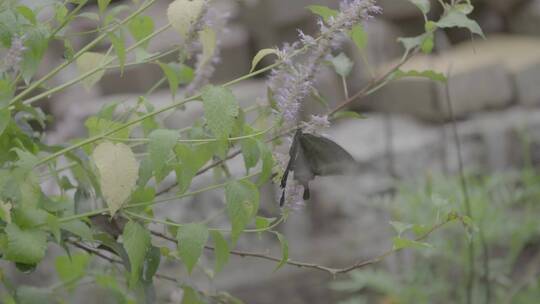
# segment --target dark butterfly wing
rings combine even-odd
[[[352,156],[344,149],[336,143],[327,138],[310,134],[301,134],[299,137],[299,143],[306,159],[313,173],[320,176],[333,175],[339,175],[346,174],[355,170],[357,164]]]

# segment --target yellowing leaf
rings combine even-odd
[[[89,75],[83,80],[83,84],[87,90],[89,89],[96,83],[101,79],[105,72],[104,68],[94,71],[94,70],[110,60],[109,56],[104,55],[99,53],[91,52],[86,52],[79,57],[76,61],[77,68],[80,75],[84,75],[88,73]]]
[[[139,164],[130,148],[126,145],[121,143],[115,144],[108,142],[103,142],[96,147],[92,155],[94,161],[98,171],[101,191],[112,216],[124,204],[131,194],[132,190],[135,188],[138,176]]]
[[[267,56],[273,54],[277,54],[277,50],[276,49],[266,48],[268,49],[263,49],[258,52],[254,57],[252,61],[252,65],[250,71],[250,73],[253,72],[260,61]]]
[[[167,11],[167,16],[172,26],[175,30],[179,32],[182,37],[185,39],[192,26],[196,23],[204,9],[205,4],[205,0],[176,0],[170,4]]]

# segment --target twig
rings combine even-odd
[[[446,101],[448,113],[451,121],[451,124],[458,161],[458,166],[461,189],[464,201],[466,215],[470,218],[472,218],[471,206],[468,188],[464,171],[464,163],[461,151],[461,144],[458,131],[450,94],[449,83],[451,68],[450,66],[447,73],[447,78],[448,80],[445,86]],[[471,240],[468,247],[468,262],[469,270],[466,282],[466,303],[471,304],[474,287],[475,271],[475,249],[473,240]]]
[[[393,253],[403,250],[401,249],[391,249],[375,257],[365,260],[359,261],[349,266],[341,268],[335,268],[313,263],[309,263],[291,260],[287,260],[286,264],[293,266],[318,270],[329,273],[333,275],[344,274],[357,269],[380,262]],[[282,259],[265,253],[236,250],[231,250],[230,254],[242,257],[252,257],[276,262],[280,262]],[[415,241],[421,241],[427,238],[432,233],[455,219],[450,217],[444,221],[432,227],[431,229],[421,236],[415,239]],[[151,234],[155,236],[174,243],[176,244],[178,240],[160,232],[150,230]],[[205,245],[204,249],[211,251],[215,250],[214,246]]]

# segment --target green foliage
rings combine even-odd
[[[197,223],[190,224],[186,224],[178,229],[177,237],[178,243],[178,252],[180,257],[186,266],[190,274],[197,263],[203,251],[205,245],[209,236],[209,232],[207,226],[203,224]]]
[[[107,291],[112,301],[120,303],[157,302],[154,280],[176,281],[185,293],[181,303],[242,303],[227,293],[213,293],[179,284],[181,277],[168,278],[160,273],[160,264],[183,262],[190,273],[197,267],[211,277],[225,269],[231,254],[241,255],[243,233],[256,233],[261,239],[267,235],[276,236],[282,251],[276,270],[289,263],[289,244],[284,235],[275,231],[288,215],[288,209],[267,208],[264,218],[259,212],[259,188],[281,177],[283,169],[274,159],[274,154],[284,142],[281,138],[298,125],[286,126],[276,112],[280,110],[273,93],[268,89],[268,104],[253,101],[248,107],[241,107],[229,86],[299,59],[322,40],[314,36],[313,45],[304,45],[288,58],[277,48],[261,50],[253,57],[249,73],[220,86],[212,84],[197,89],[206,82],[220,52],[219,33],[207,20],[208,7],[212,2],[201,0],[174,0],[167,8],[168,25],[179,34],[171,50],[149,51],[150,40],[168,28],[158,28],[148,11],[158,0],[137,1],[121,4],[108,0],[52,0],[26,6],[15,0],[0,1],[0,186],[0,258],[14,264],[20,271],[31,272],[42,262],[50,245],[65,250],[54,262],[60,282],[49,287],[13,286],[2,271],[0,277],[8,292],[1,300],[7,303],[54,303],[63,301],[64,291],[74,291],[79,284],[92,284]],[[56,145],[48,145],[44,140],[55,118],[46,115],[37,101],[55,102],[55,95],[74,85],[81,85],[89,89],[101,82],[104,75],[112,69],[120,69],[120,77],[128,69],[159,65],[164,77],[132,102],[117,101],[106,104],[98,113],[81,122],[86,127],[87,135]],[[460,27],[479,35],[484,33],[470,17],[473,8],[467,0],[444,5],[440,20],[428,20],[429,1],[410,0],[424,13],[425,31],[413,38],[400,38],[406,49],[404,59],[418,51],[429,53],[434,49],[434,32],[442,28]],[[203,214],[196,224],[175,223],[168,215],[163,219],[155,204],[175,203],[213,189],[224,201],[223,209],[215,215]],[[414,224],[392,223],[398,232],[394,242],[395,250],[427,246],[423,241],[414,238],[429,232],[427,221],[402,220]],[[204,110],[204,117],[194,117],[194,123],[180,130],[168,129],[168,113],[186,110],[186,102],[201,102]],[[443,75],[434,71],[401,71],[396,67],[389,76],[366,89],[373,89],[403,77],[423,77],[442,82],[446,80]],[[369,67],[363,52],[368,48],[368,36],[361,23],[347,27],[347,33]],[[336,52],[329,63],[342,78],[345,85],[355,63],[343,53]],[[333,120],[364,117],[356,112],[334,110],[313,87],[312,95],[323,104]],[[330,28],[339,11],[320,5],[307,7]],[[169,86],[171,103],[157,108],[151,94],[165,82]],[[488,223],[457,216],[472,236]],[[55,68],[42,64],[46,52],[63,54],[63,58]],[[69,68],[77,68],[77,75],[63,83],[58,75]],[[246,173],[234,169],[232,159],[241,153]],[[206,172],[213,174],[213,184],[199,186],[204,179],[196,178]],[[74,21],[94,24],[96,28],[81,30]],[[273,59],[271,55],[278,57],[272,66],[256,69],[266,60]],[[93,258],[111,262],[116,267],[101,267]],[[214,220],[220,216],[227,223],[216,228]],[[518,294],[516,300],[536,294],[533,287],[531,293]],[[171,243],[171,247],[154,242],[155,237]],[[12,63],[2,57],[7,53],[13,54]],[[195,88],[193,92],[185,93],[187,86]],[[209,258],[201,258],[205,247]],[[172,250],[172,243],[178,244],[178,250]],[[432,252],[438,248],[430,248],[421,252]],[[197,205],[207,203],[197,198]],[[207,268],[212,260],[213,271]],[[93,11],[88,5],[97,5]],[[485,234],[492,241],[493,235]]]

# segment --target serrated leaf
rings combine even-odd
[[[13,97],[14,93],[14,87],[12,83],[7,79],[0,79],[0,109],[2,109],[8,106],[10,99]]]
[[[332,64],[337,74],[343,77],[347,77],[350,73],[354,64],[354,62],[349,59],[344,53],[340,53],[339,55],[331,58],[330,61]]]
[[[95,70],[97,68],[102,66],[102,65],[110,60],[110,57],[100,53],[92,52],[84,52],[80,57],[76,59],[76,64],[78,71],[80,75],[84,75]],[[104,68],[94,72],[89,76],[85,78],[82,82],[85,88],[88,90],[100,80],[103,76],[105,72]]]
[[[215,264],[214,269],[214,273],[219,273],[227,263],[229,259],[230,253],[229,247],[227,242],[219,231],[211,231],[210,234],[214,243]]]
[[[95,164],[99,175],[100,188],[109,209],[111,216],[115,214],[117,210],[121,208],[124,203],[129,197],[137,182],[139,168],[139,164],[130,148],[126,145],[121,143],[116,144],[106,141],[96,147],[92,155]]]
[[[180,257],[186,266],[187,269],[190,274],[197,263],[202,253],[209,236],[209,232],[207,227],[205,224],[197,223],[190,223],[179,228],[177,233],[178,247],[178,252]]]
[[[202,97],[203,101],[204,114],[210,129],[215,136],[220,139],[225,139],[231,134],[234,124],[236,116],[239,114],[239,108],[237,100],[230,89],[224,87],[208,86],[203,89]]]
[[[5,252],[5,257],[6,259],[14,262],[33,265],[39,263],[45,255],[47,244],[47,234],[44,232],[36,229],[22,230],[16,224],[11,223],[5,227],[5,231],[8,241],[7,248]]]
[[[58,275],[60,279],[64,284],[75,285],[77,281],[85,276],[87,267],[90,261],[90,256],[85,253],[81,253],[77,254],[73,254],[69,256],[58,256],[55,261],[55,268]]]
[[[359,24],[358,24],[354,26],[353,26],[349,34],[351,38],[359,50],[364,50],[367,45],[368,40],[368,36],[366,32],[365,31],[363,26]]]
[[[287,263],[289,255],[289,250],[288,243],[285,237],[281,234],[277,232],[274,232],[274,233],[277,237],[281,245],[282,257],[280,261],[274,270],[275,271],[276,271]]]
[[[273,54],[277,54],[277,50],[276,49],[272,49],[268,48],[267,49],[263,49],[259,51],[258,52],[254,57],[252,61],[250,72],[251,73],[253,72],[260,61],[267,56]]]
[[[259,160],[260,156],[259,143],[256,139],[252,138],[248,138],[241,141],[241,145],[242,153],[246,170],[247,171],[252,168],[256,166]]]
[[[199,145],[192,147],[184,144],[180,144],[175,147],[175,152],[180,163],[175,168],[177,180],[179,187],[179,193],[183,193],[188,190],[193,178],[201,167],[207,163],[211,158],[213,154],[213,145],[209,144]]]
[[[448,28],[455,27],[466,28],[472,33],[479,35],[484,38],[485,38],[484,34],[481,28],[477,22],[467,17],[467,15],[461,11],[452,9],[443,17],[437,22],[437,26],[441,28]]]
[[[232,243],[235,244],[239,236],[253,217],[257,214],[259,203],[259,192],[256,186],[250,182],[245,180],[243,181],[235,181],[228,184],[225,189],[227,208],[227,212],[230,219],[232,228],[231,235]]]
[[[341,119],[347,118],[360,119],[364,119],[367,117],[357,112],[351,111],[340,111],[335,113],[332,116],[332,118],[336,120]]]
[[[393,76],[395,80],[400,79],[406,77],[419,77],[426,78],[444,83],[448,80],[447,79],[445,75],[441,73],[435,71],[429,70],[421,71],[411,70],[407,71],[397,70],[394,74]]]
[[[123,246],[129,258],[130,266],[130,278],[129,282],[130,286],[134,286],[138,281],[142,274],[142,269],[146,254],[151,245],[151,238],[148,230],[136,222],[131,221],[126,224],[122,235],[123,241]]]
[[[154,29],[154,22],[152,18],[148,16],[137,16],[128,23],[128,27],[129,31],[136,41],[140,41],[153,33]],[[148,45],[149,41],[147,41],[141,45],[145,49]]]
[[[408,0],[412,3],[419,8],[421,12],[425,15],[429,13],[430,9],[430,1],[428,0]]]
[[[172,154],[173,149],[177,143],[178,137],[178,132],[174,130],[158,129],[159,130],[152,131],[149,136],[149,146],[148,144],[149,157],[153,166],[157,182],[160,182],[168,174],[168,170],[165,170]]]
[[[205,0],[174,0],[169,6],[167,10],[167,16],[169,21],[174,29],[185,39],[187,35],[199,19],[203,11],[205,4]]]
[[[406,231],[412,228],[413,228],[414,225],[408,223],[404,223],[396,221],[391,221],[389,222],[394,229],[398,235],[399,237]]]
[[[117,35],[113,33],[109,33],[108,35],[114,48],[116,52],[120,68],[120,72],[121,76],[123,75],[124,67],[126,59],[126,51],[125,42],[123,37],[121,34]]]
[[[408,248],[420,248],[418,249],[427,248],[433,248],[433,246],[432,245],[428,243],[420,242],[404,238],[396,237],[394,238],[393,239],[393,250],[398,250]]]
[[[331,17],[336,17],[339,13],[339,12],[333,9],[331,9],[325,6],[319,5],[311,5],[306,7],[314,14],[318,15],[323,18],[324,22],[328,22]]]

